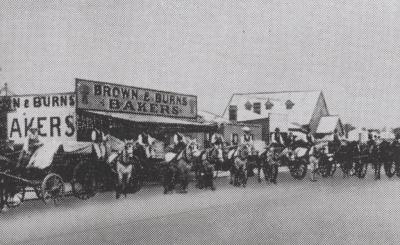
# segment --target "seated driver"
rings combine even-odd
[[[20,165],[25,155],[31,156],[43,143],[41,141],[40,137],[38,133],[38,129],[36,128],[30,128],[27,136],[23,145],[23,148],[20,154],[18,161],[18,165]]]
[[[184,136],[180,133],[176,133],[174,136],[174,143],[173,152],[175,153],[179,153],[185,149],[186,147],[186,143],[184,141]]]
[[[155,142],[155,138],[151,137],[147,130],[144,131],[144,132],[138,135],[138,141],[137,139],[138,144],[142,146],[145,150],[145,151],[147,158],[149,158],[153,156],[153,151],[152,153],[151,145]]]
[[[211,142],[214,147],[214,148],[218,149],[222,149],[223,143],[224,141],[222,135],[218,134],[219,133],[215,133],[212,135]]]
[[[98,159],[105,159],[106,153],[106,143],[107,139],[106,135],[102,129],[101,128],[99,123],[96,123],[95,127],[92,132],[91,137],[91,139],[93,143],[94,149],[96,153]]]

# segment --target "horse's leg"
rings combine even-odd
[[[120,178],[121,180],[120,176],[118,176],[118,180],[115,186],[116,195],[116,199],[119,199],[121,191],[121,182]],[[117,174],[120,175],[120,173]]]
[[[260,183],[262,182],[261,177],[261,160],[259,159],[258,158],[256,162],[257,166],[257,174],[258,182]]]
[[[278,172],[279,169],[277,164],[275,164],[272,166],[274,171],[273,174],[273,183],[276,184],[277,184],[277,180]]]
[[[210,169],[209,173],[210,187],[213,192],[215,189],[216,189],[214,183],[214,178],[213,174],[215,170],[213,166],[211,166]]]
[[[0,177],[0,214],[1,212],[5,206],[5,179],[4,177]]]
[[[186,167],[182,166],[181,168],[180,181],[181,185],[181,189],[182,193],[187,193],[189,175],[189,171]]]
[[[164,192],[162,193],[167,194],[168,192],[168,190],[170,183],[171,180],[169,179],[171,178],[170,175],[170,169],[171,168],[167,167],[164,169],[163,178],[163,182]]]

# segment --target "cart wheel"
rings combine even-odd
[[[93,172],[91,167],[83,162],[83,163],[78,164],[74,169],[73,174],[73,178],[71,182],[73,195],[78,198],[84,200],[88,199],[96,194],[96,179]]]
[[[62,179],[59,175],[54,173],[49,173],[44,179],[42,183],[41,189],[42,195],[42,200],[46,203],[47,203],[51,200],[53,200],[54,204],[64,196],[65,188],[65,187],[64,183]]]
[[[24,202],[25,194],[26,192],[25,187],[22,187],[18,189],[18,192],[13,195],[12,195],[9,193],[7,200],[7,206],[13,208],[20,206],[21,203]]]

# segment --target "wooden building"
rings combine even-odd
[[[317,134],[317,130],[322,118],[330,116],[326,101],[322,91],[287,91],[285,92],[268,92],[246,93],[237,93],[233,94],[222,116],[223,118],[232,122],[258,124],[262,125],[262,139],[268,143],[271,135],[277,127],[281,132],[286,133],[289,131],[303,130],[309,128],[313,134]]]

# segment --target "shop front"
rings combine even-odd
[[[77,119],[77,133],[79,141],[88,141],[90,138],[90,134],[96,122],[98,123],[113,136],[122,139],[131,139],[136,140],[139,134],[146,131],[154,138],[168,145],[172,143],[173,135],[178,132],[198,141],[200,145],[204,145],[205,139],[205,135],[216,131],[218,127],[214,124],[201,123],[197,121],[197,96],[134,87],[123,85],[76,79]]]
[[[43,141],[91,141],[90,136],[95,124],[99,124],[108,133],[120,139],[131,139],[136,140],[139,134],[146,130],[151,136],[169,145],[175,133],[179,132],[192,138],[196,138],[200,145],[204,145],[205,135],[215,132],[218,127],[214,124],[197,122],[197,96],[187,95],[107,83],[76,79],[76,91],[71,93],[27,95],[14,95],[6,98],[7,106],[6,114],[1,123],[7,126],[3,136],[16,144],[23,144],[28,134],[30,128],[37,128],[39,135]]]

